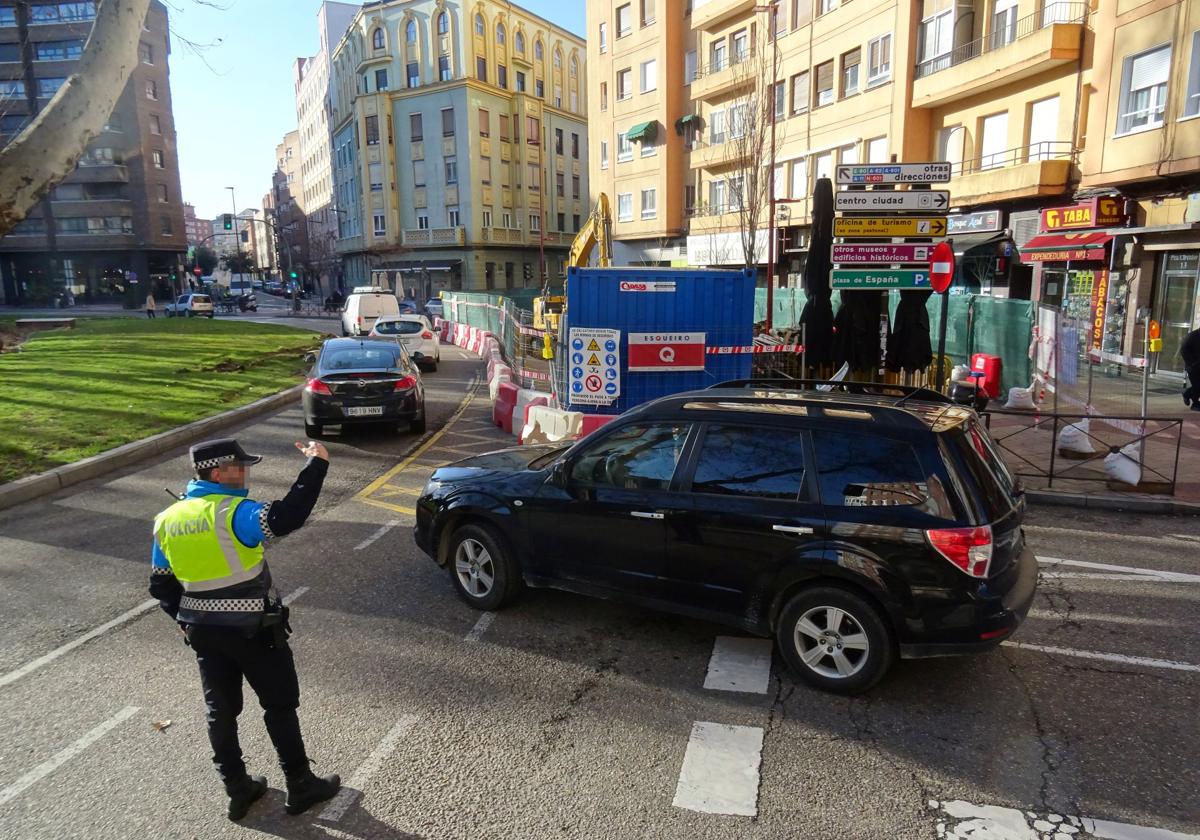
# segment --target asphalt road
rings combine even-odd
[[[980,657],[902,663],[868,696],[844,700],[799,685],[764,646],[729,639],[737,631],[561,593],[532,591],[510,609],[482,617],[456,599],[448,578],[412,544],[410,504],[433,465],[507,442],[489,423],[485,400],[470,398],[481,364],[456,348],[444,347],[440,371],[428,376],[431,436],[418,449],[413,436],[379,432],[328,437],[333,463],[319,507],[308,527],[268,548],[278,588],[294,596],[294,648],[302,677],[302,723],[317,770],[341,772],[353,791],[333,806],[294,819],[282,815],[282,782],[251,695],[241,724],[250,769],[267,774],[273,788],[239,827],[223,818],[223,794],[211,767],[194,658],[156,606],[146,606],[150,521],[189,475],[184,453],[0,514],[0,734],[0,838],[543,838],[965,838],[1007,840],[1118,837],[1162,840],[1200,833],[1200,629],[1200,529],[1195,521],[1040,508],[1029,517],[1028,535],[1044,566],[1035,612],[1010,645]],[[303,428],[293,408],[238,430],[243,445],[268,457],[252,476],[256,498],[280,497],[301,464],[291,445]],[[728,675],[731,662],[742,692],[715,689]]]

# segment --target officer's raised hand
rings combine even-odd
[[[329,454],[326,447],[322,443],[310,440],[305,443],[297,441],[295,444],[296,448],[305,456],[310,458],[315,457],[327,461],[329,460]]]

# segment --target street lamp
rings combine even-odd
[[[771,330],[773,317],[773,292],[776,270],[776,261],[777,233],[775,215],[775,188],[777,147],[776,138],[776,125],[777,121],[776,104],[778,81],[778,34],[775,29],[775,17],[778,10],[778,0],[754,6],[754,11],[767,11],[766,31],[772,45],[772,76],[769,91],[769,108],[771,131],[770,141],[771,145],[768,181],[769,229],[766,328]]]

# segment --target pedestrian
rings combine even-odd
[[[147,317],[153,320],[156,316],[156,302],[152,292],[147,295],[145,303]]]
[[[1181,343],[1179,353],[1184,363],[1185,373],[1188,383],[1183,392],[1184,402],[1194,411],[1200,411],[1200,328],[1188,333]]]
[[[238,821],[266,791],[266,778],[247,774],[237,734],[237,718],[242,709],[242,681],[245,676],[264,710],[264,721],[286,779],[286,812],[294,815],[334,796],[340,788],[340,776],[317,777],[311,770],[298,720],[299,686],[292,653],[287,642],[289,610],[278,598],[264,554],[263,543],[301,528],[317,501],[328,467],[328,452],[320,442],[295,443],[308,462],[284,498],[266,504],[247,499],[248,467],[261,461],[261,456],[247,454],[234,438],[223,438],[197,444],[189,450],[196,477],[188,484],[184,497],[155,517],[150,592],[168,615],[180,625],[197,658],[207,711],[207,727],[215,766],[229,796],[228,818]]]

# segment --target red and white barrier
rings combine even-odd
[[[492,420],[494,424],[511,435],[513,431],[513,424],[512,420],[515,408],[519,398],[519,389],[514,383],[505,381],[499,384],[493,404]]]
[[[584,415],[579,412],[564,411],[553,407],[532,405],[528,407],[526,424],[520,434],[521,441],[526,444],[555,443],[578,438]]]

